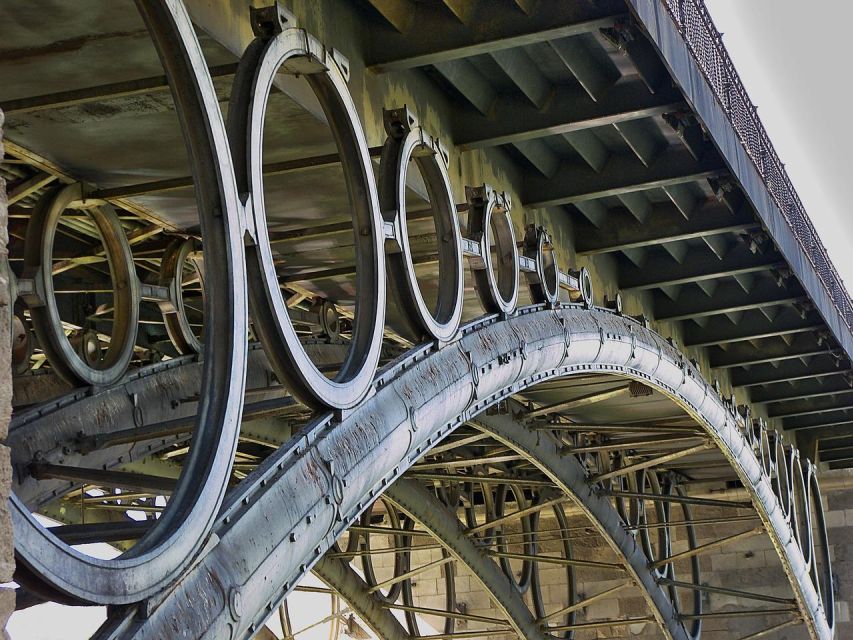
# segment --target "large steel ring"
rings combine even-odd
[[[200,386],[202,393],[190,448],[179,479],[166,508],[156,523],[130,550],[112,560],[95,558],[65,544],[36,521],[26,506],[14,494],[10,499],[19,573],[37,577],[40,589],[79,603],[124,604],[139,602],[170,585],[196,556],[212,526],[226,491],[237,442],[244,393],[247,351],[247,317],[245,260],[243,253],[244,220],[241,215],[225,129],[213,84],[192,23],[183,4],[169,0],[140,0],[136,2],[163,64],[177,109],[193,171],[201,232],[208,260],[207,322],[204,345],[205,357]],[[65,193],[52,208],[59,209],[59,202],[69,196]]]
[[[115,211],[108,203],[87,209],[103,244],[113,285],[114,322],[109,345],[102,357],[85,358],[71,343],[65,333],[54,291],[53,270],[54,242],[61,214],[83,200],[82,185],[76,183],[49,192],[44,196],[31,217],[26,236],[24,266],[24,275],[33,278],[38,301],[28,298],[32,323],[41,347],[55,371],[71,384],[105,386],[115,383],[125,374],[133,355],[139,316],[139,283],[135,270],[130,246]]]
[[[334,54],[301,29],[287,29],[270,39],[258,38],[246,49],[234,81],[228,123],[240,191],[251,195],[251,212],[256,240],[247,247],[247,262],[254,327],[278,376],[301,401],[314,407],[351,408],[367,394],[378,364],[384,327],[385,297],[384,233],[376,186],[366,140],[342,70]],[[279,72],[299,74],[305,77],[323,109],[337,146],[352,209],[356,260],[356,313],[349,353],[334,379],[329,379],[311,360],[300,342],[281,293],[267,227],[263,172],[263,136],[267,102],[276,76]]]
[[[399,251],[391,252],[387,255],[389,283],[409,329],[416,338],[427,336],[446,342],[456,334],[461,319],[464,286],[462,238],[447,169],[447,153],[435,139],[425,134],[407,109],[403,108],[385,111],[385,126],[388,137],[383,147],[380,165],[379,194],[381,207],[387,221],[394,225]],[[424,299],[417,279],[408,233],[406,202],[406,187],[409,162],[412,158],[416,162],[425,184],[434,219],[438,258],[438,294],[434,309],[430,310]]]
[[[468,231],[469,235],[480,242],[481,252],[484,268],[474,269],[475,285],[481,303],[487,313],[513,313],[517,304],[519,285],[518,250],[510,214],[511,206],[507,194],[500,194],[486,184],[478,187],[467,187],[466,192],[469,203]],[[494,242],[497,257],[492,256],[491,247]]]

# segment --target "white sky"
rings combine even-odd
[[[850,290],[853,286],[853,217],[847,191],[853,184],[853,130],[849,124],[853,104],[853,85],[850,81],[850,44],[849,29],[853,15],[853,2],[844,0],[705,0],[718,29],[724,34],[723,40],[765,127],[838,271]]]

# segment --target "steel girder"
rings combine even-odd
[[[133,621],[133,630],[105,627],[100,637],[154,638],[187,623],[182,613],[188,597],[210,603],[203,616],[206,634],[250,638],[268,615],[362,511],[424,453],[452,431],[507,396],[547,379],[594,372],[630,376],[666,393],[700,422],[743,480],[784,564],[813,638],[831,638],[831,625],[785,514],[743,428],[743,422],[683,356],[664,339],[631,320],[608,312],[572,306],[554,310],[530,307],[507,319],[491,317],[466,326],[459,341],[440,347],[423,345],[379,374],[369,398],[357,410],[336,417],[329,413],[321,416],[270,457],[228,497],[205,551],[183,578],[178,589],[162,601],[148,603],[148,618]],[[662,621],[672,620],[672,612],[656,597],[655,615]],[[515,443],[522,451],[530,441],[520,431]],[[231,604],[236,597],[242,604],[239,611]]]

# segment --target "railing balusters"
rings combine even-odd
[[[853,302],[816,231],[769,137],[723,44],[721,35],[714,25],[703,0],[663,0],[663,4],[730,121],[742,145],[753,161],[767,188],[816,271],[828,294],[848,327],[853,327]]]

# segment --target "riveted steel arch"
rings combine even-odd
[[[208,579],[214,572],[220,585],[214,590],[239,585],[253,594],[244,615],[235,620],[226,606],[210,617],[208,631],[214,633],[224,625],[237,624],[239,637],[249,637],[269,609],[277,604],[370,503],[443,437],[503,399],[541,381],[597,371],[636,378],[668,394],[697,416],[737,471],[752,487],[753,501],[777,546],[803,612],[817,638],[832,637],[821,603],[806,569],[806,563],[770,485],[735,413],[670,343],[632,320],[601,310],[571,306],[552,311],[532,306],[505,320],[492,317],[465,326],[461,340],[438,349],[428,345],[415,350],[377,378],[375,395],[338,423],[329,415],[320,418],[272,456],[231,495],[214,528],[218,542],[183,578],[187,589],[212,589]],[[146,637],[167,622],[169,608],[178,604],[166,601],[142,624],[139,637]],[[257,525],[264,512],[281,504],[289,504],[275,532]],[[266,548],[265,555],[235,565],[233,559],[241,548]],[[268,579],[272,566],[282,582],[275,584]]]

